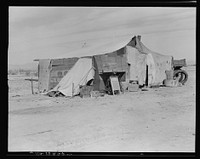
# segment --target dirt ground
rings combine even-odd
[[[196,95],[196,68],[192,66],[185,68],[189,75],[189,79],[185,85],[181,87],[170,88],[168,87],[152,88],[145,91],[131,92],[113,96],[107,95],[103,97],[93,98],[84,98],[76,97],[72,98],[58,97],[53,98],[39,94],[31,95],[30,82],[24,80],[25,77],[8,76],[9,94],[9,117],[8,122],[9,126],[8,143],[8,149],[10,152],[17,151],[72,151],[84,152],[103,151],[116,152],[120,151],[133,152],[195,152],[195,143],[196,101],[195,103]],[[34,83],[34,90],[36,91],[38,83]]]

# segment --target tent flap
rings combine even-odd
[[[60,92],[66,96],[71,96],[79,94],[80,92],[79,86],[84,85],[86,85],[88,81],[94,78],[94,69],[92,65],[92,58],[80,58],[67,74],[65,75],[55,88],[50,91],[58,91]]]
[[[163,81],[166,77],[165,71],[167,70],[171,70],[172,68],[172,56],[159,54],[159,53],[152,51],[145,46],[141,41],[137,40],[137,43],[136,48],[142,53],[146,53],[148,54],[146,58],[147,61],[146,62],[148,66],[148,84],[151,85],[157,85],[162,84]]]
[[[145,80],[146,76],[145,78],[146,68],[146,54],[144,54],[140,53],[137,49],[130,46],[126,46],[127,57],[127,61],[130,65],[130,79],[128,80],[137,80],[141,86],[142,85],[145,84]]]

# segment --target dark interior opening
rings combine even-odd
[[[146,76],[145,85],[148,86],[148,65],[146,65]]]
[[[86,84],[87,86],[91,86],[92,83],[94,79],[89,80]]]
[[[112,94],[112,92],[111,85],[109,81],[109,77],[112,75],[114,75],[118,76],[118,78],[120,86],[121,88],[121,82],[125,81],[125,74],[126,76],[125,72],[115,72],[115,75],[114,72],[105,72],[101,74],[100,75],[104,83],[106,88],[106,92],[109,92],[107,93]]]
[[[116,72],[115,74],[112,72],[107,72],[100,74],[100,75],[106,85],[106,83],[107,81],[111,75],[115,75],[118,76],[119,81],[121,82],[125,81],[125,72]]]

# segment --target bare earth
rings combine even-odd
[[[37,94],[31,96],[30,81],[25,81],[23,77],[8,77],[9,93],[9,117],[8,151],[66,151],[77,152],[110,151],[153,152],[195,152],[195,132],[196,104],[195,100],[196,96],[196,83],[195,78],[196,70],[193,66],[185,68],[189,75],[189,79],[185,85],[181,87],[170,88],[168,87],[152,88],[147,91],[132,92],[114,96],[110,95],[96,98],[84,98],[76,97],[71,99],[62,97],[53,98]],[[37,83],[34,86],[36,92]]]

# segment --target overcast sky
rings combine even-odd
[[[186,58],[188,60],[196,60],[196,8],[180,8],[173,7],[169,8],[159,7],[146,8],[134,7],[108,7],[104,8],[98,7],[9,7],[9,39],[8,60],[8,64],[23,64],[31,62],[35,59],[48,58],[85,56],[86,52],[80,52],[84,48],[98,48],[101,52],[101,47],[111,42],[116,43],[116,47],[120,47],[123,42],[131,39],[132,36],[137,35],[142,35],[142,42],[151,50],[167,55],[172,55],[176,59]],[[88,53],[91,54],[96,54],[96,51]]]

